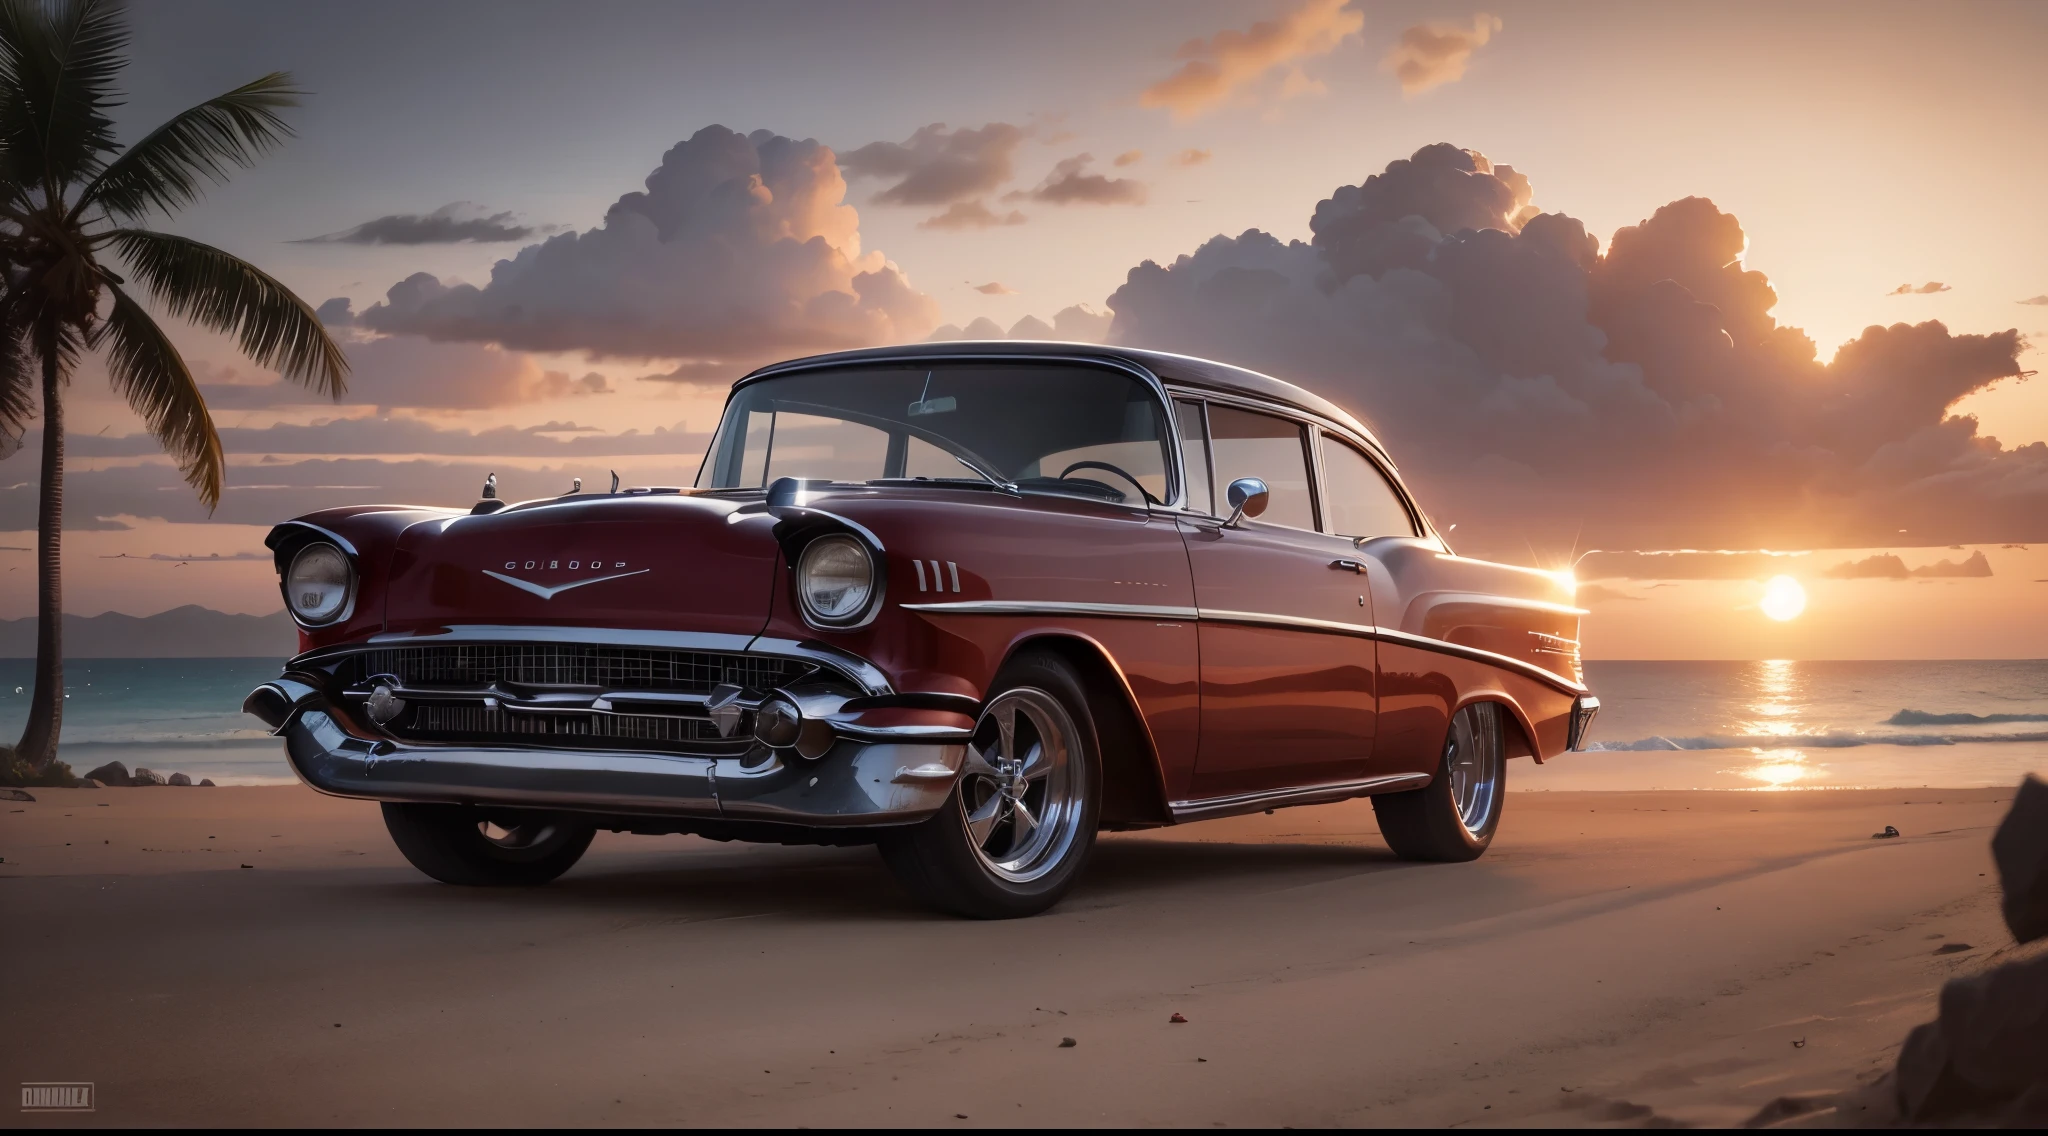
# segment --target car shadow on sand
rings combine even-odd
[[[577,909],[692,921],[788,915],[850,921],[946,918],[917,904],[895,882],[874,848],[793,847],[697,844],[687,849],[635,851],[614,849],[595,856],[552,885],[536,889],[462,889],[436,885],[415,874],[355,885],[397,904],[439,904],[467,910],[540,907]],[[1225,894],[1258,893],[1420,867],[1402,862],[1377,843],[1361,846],[1315,842],[1178,840],[1109,836],[1099,844],[1074,891],[1055,912],[1077,906],[1093,910],[1137,904],[1212,903]]]

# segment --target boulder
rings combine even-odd
[[[216,787],[214,782],[209,779],[202,778],[197,784],[200,787]]]
[[[2003,893],[2002,911],[2007,925],[2017,940],[2023,943],[2048,935],[2048,783],[2029,775],[2021,785],[2009,811],[1993,837],[1992,847]]]
[[[85,778],[98,781],[103,785],[118,786],[128,786],[131,782],[130,774],[124,764],[118,761],[112,761],[83,774]]]
[[[163,776],[145,767],[138,767],[130,780],[130,784],[136,786],[160,786],[166,784]]]
[[[189,776],[181,772],[174,772],[168,778],[166,783],[171,786],[191,787],[193,783]]]
[[[74,782],[73,787],[77,788],[98,789],[105,787],[103,783],[95,779],[87,777],[88,778],[80,778]]]
[[[2031,1109],[2048,1100],[2048,956],[2041,956],[1947,983],[1940,994],[1938,1020],[1915,1028],[1902,1048],[1897,1068],[1898,1103],[1906,1118],[1920,1123],[1939,1123],[1966,1117],[1996,1115],[2024,1102]]]
[[[33,802],[37,799],[25,790],[11,787],[0,787],[0,800],[29,802]]]

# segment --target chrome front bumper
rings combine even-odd
[[[759,747],[741,757],[706,757],[646,752],[534,747],[406,744],[360,731],[318,688],[289,676],[258,686],[243,707],[282,735],[293,771],[312,788],[329,795],[378,801],[481,804],[580,811],[762,821],[833,827],[913,823],[929,816],[946,801],[964,758],[965,746],[957,741],[873,741],[841,736],[817,759],[805,759],[793,751]]]

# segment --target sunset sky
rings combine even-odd
[[[1255,367],[1324,392],[1371,421],[1460,552],[1556,567],[1579,561],[1592,657],[2037,657],[2048,653],[2048,379],[2019,376],[2048,366],[2047,5],[1342,4],[1336,0],[1192,1],[1150,4],[138,4],[123,126],[129,138],[178,109],[276,68],[310,91],[291,144],[163,226],[244,255],[284,279],[345,337],[355,372],[343,404],[315,403],[201,334],[183,335],[233,462],[222,507],[210,518],[88,362],[72,398],[66,609],[146,614],[187,602],[251,613],[280,607],[261,536],[270,523],[318,507],[368,500],[467,504],[493,469],[513,498],[565,491],[571,477],[686,485],[729,382],[757,363],[822,350],[948,335],[1035,334],[1174,349]],[[35,435],[0,468],[0,618],[31,614]],[[1809,602],[1797,619],[1769,620],[1757,606],[1774,575],[1798,578]]]

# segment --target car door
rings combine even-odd
[[[1206,438],[1213,514],[1227,514],[1225,490],[1238,477],[1264,479],[1272,493],[1264,515],[1225,526],[1224,517],[1190,515],[1182,523],[1200,614],[1201,731],[1195,774],[1196,796],[1206,798],[1341,781],[1363,776],[1369,760],[1376,722],[1375,655],[1367,590],[1349,541],[1319,530],[1309,429],[1295,417],[1212,401],[1206,405]],[[1196,461],[1189,460],[1191,482],[1199,475]]]
[[[1358,568],[1360,590],[1385,608],[1396,593],[1391,574],[1380,554],[1400,549],[1413,550],[1420,529],[1410,507],[1377,461],[1361,448],[1331,431],[1319,431],[1325,530],[1351,547],[1348,557]],[[1433,725],[1442,721],[1442,692],[1434,682],[1420,681],[1414,663],[1415,648],[1387,643],[1377,644],[1378,733],[1373,774],[1403,770],[1391,748],[1432,752],[1442,739],[1426,740]],[[1375,609],[1373,623],[1400,624],[1401,612]]]

